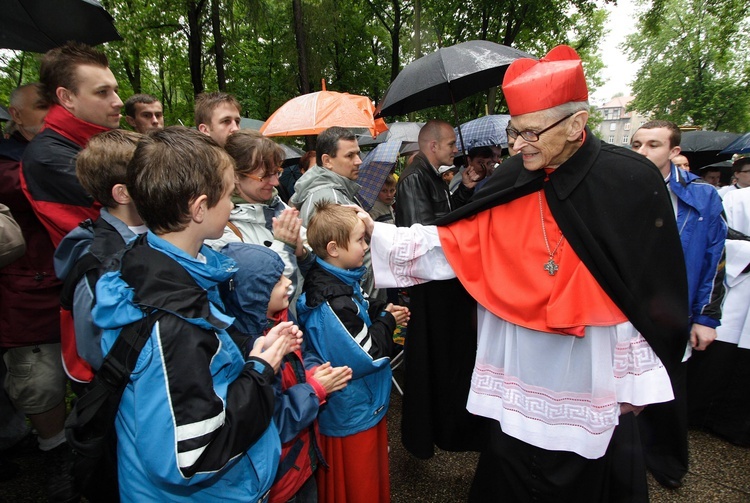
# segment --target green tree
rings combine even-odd
[[[630,106],[639,112],[652,114],[654,118],[671,120],[679,124],[698,126],[705,129],[743,132],[750,129],[750,46],[747,41],[750,7],[746,0],[661,0],[639,17],[637,33],[628,37],[625,44],[631,60],[643,62],[633,84],[634,100]]]

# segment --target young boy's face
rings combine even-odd
[[[230,213],[234,206],[231,200],[231,195],[234,188],[234,171],[231,166],[227,166],[223,173],[224,191],[220,200],[215,206],[207,209],[205,221],[207,225],[206,231],[207,231],[206,239],[217,239],[222,236],[229,218]]]
[[[343,247],[339,247],[339,267],[346,269],[354,269],[363,265],[365,253],[368,248],[365,238],[365,226],[362,221],[358,221],[354,229],[350,232],[348,244],[348,249],[344,250]]]
[[[282,274],[279,280],[274,287],[271,293],[268,306],[267,317],[271,318],[279,312],[289,307],[289,288],[291,284],[291,280]]]
[[[389,206],[394,204],[395,199],[396,187],[394,186],[384,185],[378,195],[378,200],[383,203]]]

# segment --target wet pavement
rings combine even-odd
[[[432,459],[422,460],[413,457],[401,446],[399,429],[402,399],[394,389],[388,417],[388,425],[391,451],[390,455],[392,498],[393,503],[458,503],[466,500],[478,457],[477,453],[453,453],[438,450]],[[750,449],[737,447],[706,433],[690,431],[690,470],[685,478],[683,487],[672,491],[663,488],[649,477],[650,498],[652,502],[729,503],[750,502]],[[34,453],[13,460],[22,467],[20,474],[10,481],[0,482],[0,503],[44,502],[44,482],[41,454]]]
[[[391,396],[391,406],[388,412],[390,448],[390,464],[392,496],[392,503],[428,502],[433,503],[454,503],[466,501],[478,457],[477,453],[456,453],[437,450],[436,455],[428,460],[421,460],[410,455],[400,443],[400,430],[401,396],[394,390]],[[707,433],[696,431],[689,431],[690,469],[683,482],[683,486],[675,491],[662,488],[649,474],[649,484],[650,502],[655,503],[687,502],[692,503],[731,503],[750,502],[750,449],[735,446]]]

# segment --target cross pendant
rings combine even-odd
[[[548,262],[544,265],[544,269],[548,272],[550,276],[554,276],[560,267],[556,264],[552,258],[550,258]]]

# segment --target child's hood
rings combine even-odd
[[[231,318],[223,314],[214,306],[222,306],[215,286],[231,277],[236,271],[234,261],[205,247],[202,250],[204,260],[194,259],[149,232],[148,239],[149,244],[145,244],[145,237],[122,257],[120,269],[104,273],[96,284],[96,304],[92,310],[93,321],[100,327],[106,329],[117,329],[141,318],[145,315],[140,307],[161,309],[201,326],[223,329],[231,323]]]
[[[221,285],[221,293],[228,313],[236,318],[235,326],[243,332],[249,335],[257,335],[263,332],[267,324],[267,311],[272,291],[279,280],[284,270],[284,262],[276,252],[264,246],[246,243],[228,243],[220,252],[235,260],[239,269],[230,281]]]

